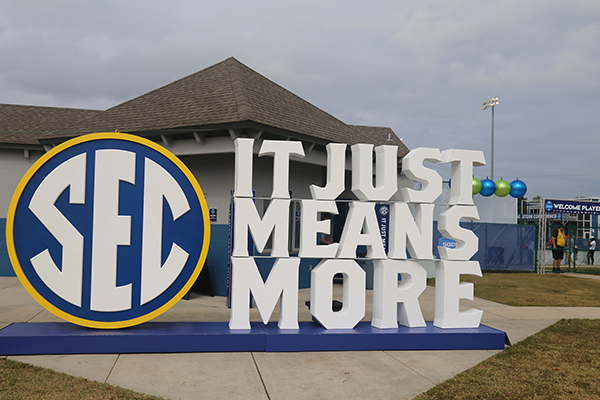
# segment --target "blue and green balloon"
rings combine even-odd
[[[527,187],[525,183],[520,180],[516,179],[510,183],[511,189],[509,194],[513,197],[515,198],[519,198],[523,197],[526,193],[527,191]]]
[[[499,197],[504,197],[510,194],[514,198],[521,198],[527,193],[527,187],[525,183],[518,179],[509,182],[503,179],[501,179],[495,182],[490,179],[479,180],[478,178],[474,177],[472,179],[472,191],[473,195],[480,193],[483,197],[488,197],[494,194]]]
[[[479,193],[482,187],[482,183],[481,180],[475,177],[473,177],[472,180],[472,194],[475,195]]]
[[[496,188],[495,192],[496,196],[500,197],[504,197],[508,195],[510,193],[511,187],[509,182],[503,179],[499,179],[501,180],[496,181]]]

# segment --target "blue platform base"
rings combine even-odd
[[[406,350],[436,350],[503,349],[507,338],[504,332],[482,325],[478,328],[458,329],[439,329],[428,322],[427,327],[417,328],[378,329],[371,327],[370,322],[361,322],[352,330],[327,330],[312,322],[300,322],[299,330],[280,330],[275,323],[251,323],[251,330],[229,330],[227,322],[164,323],[150,322],[131,328],[116,330],[97,330],[66,323],[14,323],[0,330],[0,355],[86,354],[143,353],[222,352],[268,351],[273,352],[323,351]]]

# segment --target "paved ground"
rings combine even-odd
[[[410,399],[449,378],[477,364],[499,351],[399,351],[268,353],[120,354],[96,355],[11,356],[12,359],[170,399],[267,399],[271,400],[318,399]],[[475,308],[484,310],[482,323],[506,332],[513,344],[564,318],[600,318],[600,308],[582,307],[512,307],[476,298],[473,302],[462,300],[463,309]],[[0,328],[14,322],[51,322],[60,320],[37,304],[27,293],[16,278],[0,277]],[[189,301],[183,300],[155,321],[227,321],[230,316],[223,297],[192,295]],[[434,291],[429,287],[420,299],[425,319],[431,321],[434,315]],[[309,290],[301,290],[299,298],[299,321],[309,321],[311,317],[303,302],[309,299]],[[371,294],[368,290],[366,321],[371,319]],[[260,320],[256,312],[252,317],[253,322]],[[278,317],[278,309],[273,316]],[[584,277],[580,274],[569,274]]]

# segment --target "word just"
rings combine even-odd
[[[252,180],[254,139],[239,138],[235,142],[235,174],[233,244],[231,263],[231,313],[229,325],[230,329],[250,329],[249,314],[251,294],[262,320],[266,324],[280,298],[280,313],[278,325],[280,329],[298,329],[298,287],[300,258],[318,258],[323,260],[311,271],[310,313],[325,329],[352,329],[365,315],[366,293],[366,273],[355,261],[357,246],[367,246],[367,258],[374,260],[372,327],[382,329],[397,328],[399,324],[410,327],[426,327],[418,299],[426,287],[426,272],[419,260],[431,260],[436,266],[435,311],[434,326],[442,328],[478,328],[482,315],[482,310],[459,311],[459,299],[473,299],[473,284],[460,282],[460,274],[481,275],[479,263],[470,259],[478,249],[478,238],[472,231],[459,227],[460,218],[478,220],[479,216],[472,197],[473,166],[485,165],[483,152],[451,149],[443,151],[433,148],[416,148],[403,158],[400,178],[397,166],[397,146],[380,146],[375,148],[375,185],[373,185],[373,145],[359,144],[351,146],[352,160],[352,191],[358,200],[351,202],[339,243],[321,245],[315,240],[319,234],[330,234],[330,223],[318,219],[320,213],[338,214],[335,199],[345,191],[346,144],[327,144],[327,182],[325,187],[310,185],[311,199],[301,200],[300,245],[298,257],[289,257],[288,244],[290,201],[289,188],[289,164],[291,156],[305,157],[301,142],[264,140],[257,156],[273,156],[273,188],[270,205],[261,219],[253,201]],[[451,164],[451,192],[448,209],[438,216],[438,229],[441,234],[456,241],[456,248],[438,247],[440,259],[434,259],[432,249],[434,200],[442,193],[442,178],[437,172],[423,165],[423,161]],[[250,233],[259,252],[263,252],[269,237],[273,237],[271,256],[276,258],[267,280],[263,282],[255,261],[247,252]],[[390,202],[389,251],[385,253],[375,211],[376,202]],[[339,312],[332,311],[332,281],[335,274],[343,274],[343,307]],[[421,190],[414,189],[414,181],[421,183]],[[412,258],[407,260],[407,249]],[[398,285],[398,274],[403,278]]]

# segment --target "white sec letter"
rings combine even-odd
[[[152,300],[165,291],[177,278],[186,264],[189,254],[179,247],[176,243],[172,243],[170,252],[164,264],[161,265],[162,251],[162,242],[163,198],[167,201],[173,216],[174,221],[189,211],[190,207],[185,194],[175,179],[163,168],[146,157],[145,162],[144,191],[144,205],[143,228],[141,291],[141,301],[142,305]]]
[[[119,187],[121,180],[133,184],[135,183],[135,153],[122,150],[96,150],[94,193],[92,268],[91,293],[90,306],[93,311],[120,311],[130,309],[132,288],[130,283],[121,287],[117,286],[117,256],[118,246],[130,246],[131,228],[131,217],[119,215]]]
[[[80,154],[64,162],[56,168],[44,179],[35,192],[28,207],[62,246],[62,256],[61,271],[52,260],[48,248],[31,259],[32,265],[44,283],[55,293],[66,301],[77,306],[81,306],[84,241],[83,237],[78,231],[55,206],[56,201],[65,190],[70,187],[69,198],[70,204],[85,204],[86,166],[86,154]]]

